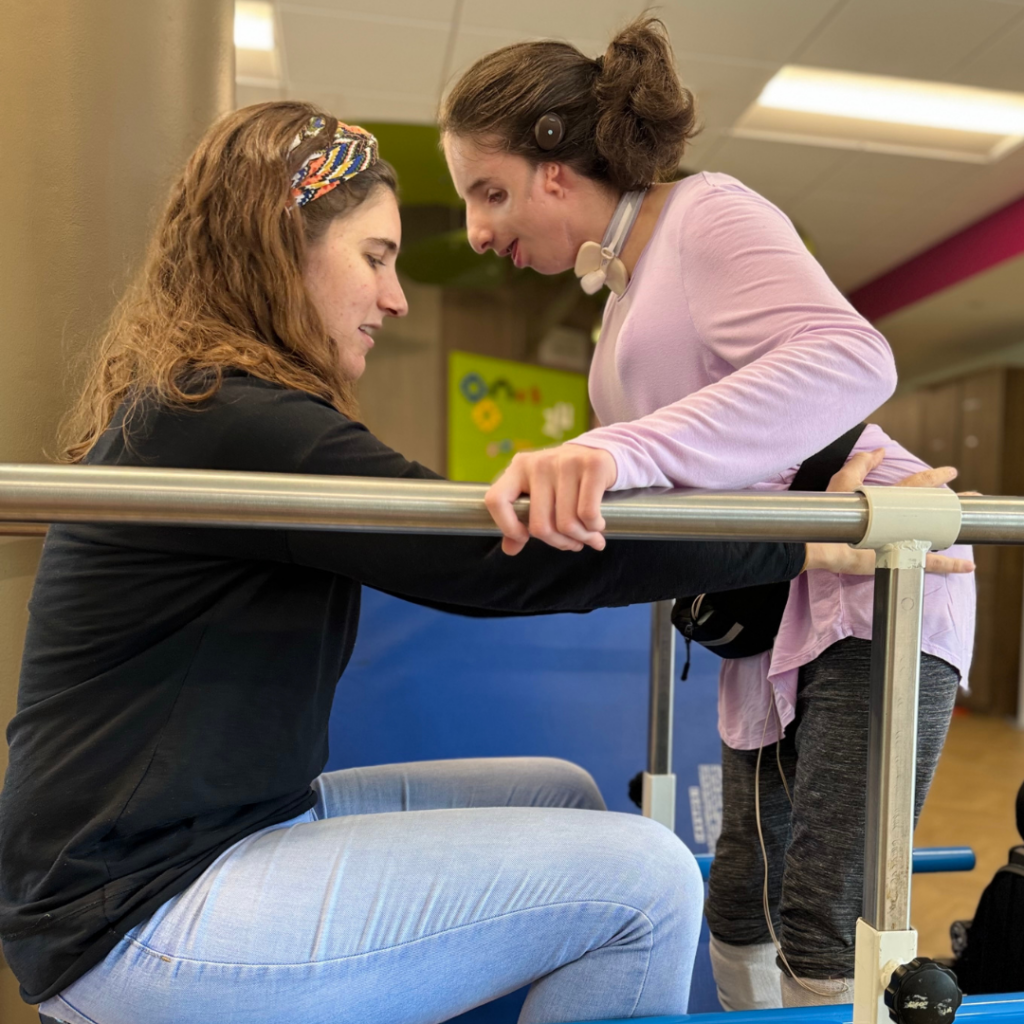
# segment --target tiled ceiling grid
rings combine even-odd
[[[688,168],[729,172],[779,204],[813,238],[823,265],[841,288],[849,290],[1024,193],[1024,146],[989,166],[729,137],[729,130],[783,63],[791,63],[1024,91],[1024,0],[669,0],[650,9],[669,27],[683,80],[697,93],[704,128],[684,162]],[[280,86],[242,79],[237,90],[240,105],[275,96],[307,97],[350,119],[432,122],[444,84],[479,56],[504,44],[526,38],[565,37],[589,54],[601,53],[616,28],[648,6],[635,0],[311,0],[302,3],[281,0],[276,7],[282,78]]]

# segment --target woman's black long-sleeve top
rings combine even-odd
[[[0,801],[0,931],[5,955],[30,1003],[51,997],[101,960],[126,932],[191,883],[224,850],[252,832],[302,813],[314,803],[310,783],[324,768],[328,755],[327,726],[333,694],[356,640],[361,584],[417,600],[460,608],[514,613],[576,611],[792,578],[802,569],[804,545],[610,541],[605,552],[562,553],[532,541],[518,557],[506,558],[495,538],[262,529],[75,525],[50,528],[32,598],[16,714],[9,726],[10,762]],[[312,396],[232,372],[214,398],[197,409],[146,408],[132,419],[127,445],[117,419],[89,456],[94,464],[416,478],[436,475],[390,450],[362,427]]]

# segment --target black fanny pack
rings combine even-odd
[[[790,589],[790,582],[778,582],[717,593],[708,593],[676,599],[671,620],[687,641],[687,657],[683,672],[685,680],[689,667],[689,644],[694,641],[720,657],[731,659],[752,656],[771,649],[779,629]],[[789,488],[794,491],[825,491],[833,475],[842,468],[866,425],[861,423],[802,463]]]

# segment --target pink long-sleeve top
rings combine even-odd
[[[897,379],[887,340],[851,307],[803,244],[788,218],[775,206],[728,175],[703,172],[675,185],[623,296],[609,297],[590,375],[590,398],[601,425],[572,442],[609,451],[619,469],[614,489],[663,486],[715,489],[787,489],[801,462],[862,421],[891,395]],[[754,749],[777,738],[794,717],[799,669],[843,637],[871,638],[873,579],[811,570],[792,582],[788,605],[773,650],[752,658],[723,660],[719,701],[721,737],[733,749]],[[922,650],[954,665],[966,682],[974,643],[974,575],[927,576]],[[885,460],[866,482],[890,485],[926,465],[870,424],[853,452],[886,448]],[[949,554],[970,558],[970,548],[956,547]]]

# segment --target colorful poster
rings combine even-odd
[[[506,468],[515,453],[554,445],[583,433],[590,426],[586,379],[585,375],[457,351],[449,354],[448,419],[448,478],[459,481],[490,482]]]

